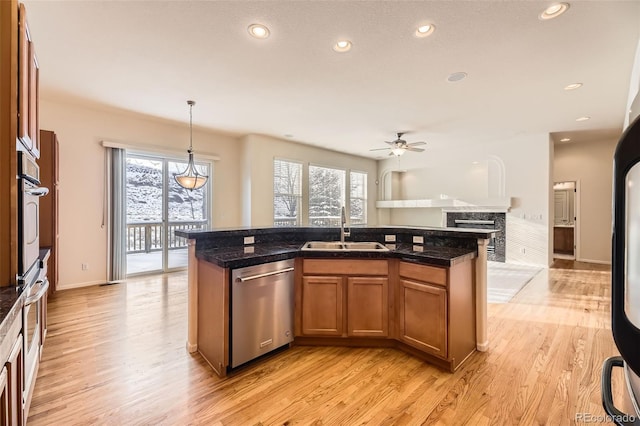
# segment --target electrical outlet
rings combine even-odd
[[[244,237],[244,244],[254,244],[255,240],[254,236],[247,236],[249,237]]]
[[[395,242],[396,240],[396,235],[385,235],[385,242]]]
[[[86,263],[82,263],[81,265],[81,269],[84,271],[88,270],[89,268],[88,264]]]
[[[413,236],[413,243],[416,244],[423,244],[424,242],[424,237],[422,236]]]

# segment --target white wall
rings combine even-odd
[[[185,159],[188,146],[188,123],[175,123],[119,111],[92,109],[88,107],[40,99],[41,125],[42,129],[56,131],[60,144],[60,256],[60,289],[106,282],[107,237],[106,220],[104,205],[105,169],[105,149],[100,145],[103,140],[135,144],[165,147],[183,152]],[[213,225],[218,227],[237,226],[241,223],[240,209],[239,156],[239,141],[235,138],[194,128],[193,142],[197,160],[197,152],[217,155],[221,159],[214,164],[212,212]],[[81,263],[89,264],[88,270],[81,271]]]
[[[178,123],[118,110],[91,108],[83,105],[40,99],[41,129],[56,131],[60,144],[60,276],[59,289],[105,283],[107,276],[107,242],[106,211],[104,207],[105,172],[105,150],[100,144],[104,140],[135,145],[153,151],[154,147],[175,151],[185,156],[188,145],[188,122]],[[212,212],[212,221],[214,227],[269,226],[273,225],[273,158],[283,158],[301,161],[308,167],[308,163],[368,172],[369,201],[368,206],[369,224],[377,224],[375,208],[377,162],[373,160],[259,135],[249,135],[241,139],[194,127],[193,143],[196,154],[218,156],[220,160],[214,162]],[[84,272],[81,266],[84,262],[90,267]],[[308,194],[304,192],[303,203]]]
[[[508,262],[542,265],[548,265],[550,260],[550,223],[553,219],[550,210],[550,192],[552,187],[550,154],[552,148],[548,134],[519,135],[472,145],[467,141],[443,144],[431,143],[424,153],[408,153],[399,159],[395,158],[379,162],[378,177],[386,176],[389,170],[405,170],[401,191],[406,199],[420,197],[431,198],[435,194],[475,198],[504,195],[512,198],[512,207],[507,215],[507,237],[506,258]],[[414,208],[410,209],[389,209],[379,214],[380,223],[396,225],[441,226],[441,209]],[[504,163],[504,176],[498,176],[493,168],[496,163]]]
[[[607,140],[564,144],[556,144],[554,160],[554,178],[555,182],[568,181],[577,181],[579,186],[579,203],[577,207],[579,240],[578,255],[581,261],[610,263],[611,259],[612,189],[613,155],[617,142],[616,138]]]
[[[303,163],[302,202],[307,207],[308,193],[308,168],[309,164],[331,167],[368,173],[368,225],[374,225],[378,222],[375,207],[377,188],[376,182],[377,164],[375,160],[337,152],[262,135],[252,135],[242,137],[242,146],[241,151],[243,195],[244,199],[242,216],[244,226],[273,226],[273,162],[274,158],[293,160]],[[307,224],[307,215],[303,213],[302,223]]]

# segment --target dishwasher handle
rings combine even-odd
[[[237,281],[244,282],[266,277],[280,274],[290,272],[291,272],[295,269],[293,267],[289,267],[284,269],[272,271],[260,274],[253,275],[244,277],[239,277],[238,276]]]

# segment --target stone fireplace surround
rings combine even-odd
[[[446,211],[446,227],[463,227],[455,224],[455,220],[491,220],[495,222],[494,228],[497,230],[494,243],[495,250],[491,251],[488,251],[488,261],[505,262],[506,244],[506,214],[499,212],[456,211]],[[468,226],[469,228],[473,228],[473,226]]]

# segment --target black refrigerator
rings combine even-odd
[[[612,277],[612,331],[615,342],[621,356],[607,359],[604,363],[602,375],[602,399],[604,408],[612,421],[619,425],[640,425],[640,233],[640,116],[628,127],[618,143],[614,156],[613,193]],[[612,372],[613,368],[622,368],[624,372],[625,399],[615,405],[612,396]]]

